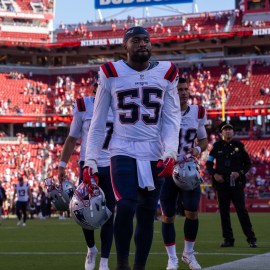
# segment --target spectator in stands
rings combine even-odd
[[[115,32],[116,32],[117,27],[115,23],[112,23],[112,31]]]
[[[189,34],[191,29],[191,25],[190,24],[187,24],[186,26],[185,24],[184,31]]]
[[[262,96],[270,94],[269,93],[269,88],[261,87],[260,89],[260,93]]]
[[[242,77],[242,73],[238,72],[236,75],[237,82],[238,81],[242,81],[243,75]]]
[[[220,27],[218,23],[216,23],[215,26],[215,32],[218,33],[220,32]]]
[[[230,205],[232,201],[236,209],[238,217],[244,233],[251,248],[257,248],[256,238],[245,204],[245,198],[244,189],[246,181],[246,174],[249,170],[251,166],[251,162],[248,154],[245,149],[244,145],[240,141],[233,140],[234,134],[234,127],[229,123],[224,121],[220,124],[219,129],[223,139],[214,144],[212,149],[210,152],[206,165],[208,171],[213,178],[213,185],[217,191],[218,200],[224,241],[221,245],[221,247],[233,247],[235,239],[234,239],[231,225],[230,214]],[[215,169],[214,168],[214,161],[216,162]]]

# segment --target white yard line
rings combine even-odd
[[[266,254],[262,254],[243,259],[238,260],[233,262],[225,263],[220,265],[208,267],[203,269],[205,270],[253,270],[263,269],[262,270],[270,269],[270,253],[264,253]]]
[[[76,255],[85,254],[85,252],[0,252],[0,255],[41,255],[65,255],[67,254],[72,255]],[[206,253],[200,252],[196,255],[200,256],[201,255],[219,256],[221,255],[224,256],[254,256],[254,254],[242,253]],[[149,254],[154,255],[161,255],[168,254],[165,252],[152,252]],[[111,254],[116,255],[116,253],[115,252],[111,252]],[[131,252],[130,254],[135,254]]]

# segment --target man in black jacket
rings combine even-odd
[[[2,209],[3,203],[6,199],[6,194],[5,190],[2,186],[2,182],[0,180],[0,226],[2,223],[2,211],[3,211]]]
[[[246,181],[245,175],[249,171],[251,164],[249,156],[245,149],[244,145],[239,141],[233,140],[234,132],[233,126],[227,122],[222,122],[219,127],[223,139],[215,143],[210,153],[206,164],[208,172],[213,176],[213,185],[217,191],[220,215],[221,219],[222,230],[224,241],[221,245],[221,247],[233,247],[235,239],[234,239],[231,225],[230,214],[230,204],[232,200],[234,205],[243,231],[247,238],[247,241],[252,248],[257,248],[256,239],[248,213],[245,204],[245,198],[244,189]],[[217,162],[214,169],[214,159]]]

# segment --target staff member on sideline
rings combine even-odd
[[[244,144],[233,139],[234,133],[234,129],[232,125],[227,122],[222,122],[219,127],[223,139],[215,143],[210,153],[206,164],[208,172],[213,176],[213,185],[217,191],[221,222],[224,241],[221,245],[221,247],[233,247],[235,239],[234,239],[231,225],[230,214],[230,204],[232,200],[234,205],[243,231],[251,248],[257,248],[256,239],[249,216],[249,215],[245,206],[245,198],[244,189],[246,181],[246,174],[250,168],[251,164],[249,156],[245,149]],[[216,160],[216,165],[214,170],[214,160]]]

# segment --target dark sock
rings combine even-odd
[[[175,230],[174,223],[163,223],[162,221],[162,233],[164,244],[167,245],[174,244],[176,240],[174,239],[176,239],[176,235]]]
[[[184,231],[185,239],[189,241],[195,241],[197,236],[198,229],[199,223],[198,219],[194,220],[193,220],[186,218],[185,220],[184,227]]]

